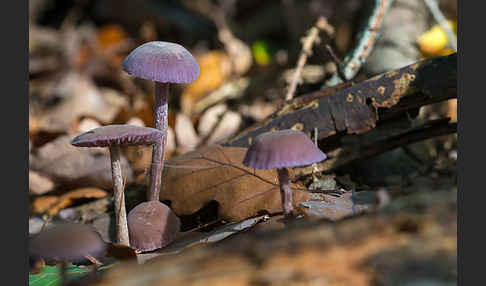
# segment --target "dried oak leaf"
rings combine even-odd
[[[247,149],[239,147],[225,147],[217,145],[203,147],[197,150],[175,157],[167,162],[163,172],[160,200],[170,200],[173,211],[178,215],[186,215],[194,213],[212,200],[219,202],[219,216],[225,221],[239,221],[266,212],[271,214],[282,211],[280,194],[276,170],[255,170],[246,167],[241,163],[245,155]],[[310,195],[301,184],[291,184],[294,192],[294,205],[310,199]]]

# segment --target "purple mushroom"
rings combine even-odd
[[[150,251],[164,247],[175,239],[180,227],[180,219],[171,211],[169,207],[158,201],[149,201],[140,204],[130,211],[128,215],[128,222],[130,234],[130,244],[132,248],[142,251]]]
[[[167,138],[168,118],[168,101],[169,83],[188,83],[194,81],[199,74],[199,67],[197,62],[194,58],[185,48],[180,45],[173,43],[158,41],[152,41],[144,44],[136,48],[125,58],[122,64],[122,69],[132,76],[155,81],[155,99],[154,116],[155,128],[162,131],[164,135],[162,141],[154,145],[152,157],[151,180],[148,195],[148,200],[159,200],[164,152]]]
[[[289,215],[293,213],[293,205],[292,192],[290,188],[289,172],[286,168],[298,167],[312,164],[326,159],[327,157],[308,137],[304,132],[292,130],[281,130],[283,131],[266,132],[256,137],[249,148],[243,162],[245,166],[256,169],[270,169],[277,168],[283,209],[285,215]]]
[[[129,237],[125,205],[125,201],[123,197],[124,185],[122,174],[120,156],[120,146],[143,145],[151,145],[160,142],[163,136],[162,132],[154,128],[124,125],[108,125],[91,130],[72,139],[71,144],[78,147],[109,147],[110,153],[112,173],[114,196],[115,212],[117,224],[117,242],[124,245],[129,246]]]
[[[106,245],[97,232],[90,226],[82,224],[60,224],[47,229],[41,232],[30,240],[29,245],[30,256],[35,259],[41,258],[48,261],[52,261],[61,262],[61,267],[60,274],[63,286],[67,280],[65,271],[67,262],[74,262],[83,260],[88,256],[96,257],[102,254],[106,249]]]

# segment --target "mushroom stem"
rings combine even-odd
[[[153,145],[151,176],[151,181],[147,198],[150,201],[155,200],[159,200],[160,187],[163,168],[163,162],[165,147],[167,139],[168,119],[168,97],[169,83],[155,82],[155,95],[154,118],[155,128],[159,130],[163,133],[162,141]]]
[[[125,206],[125,202],[123,194],[124,190],[121,164],[120,155],[120,150],[119,146],[114,145],[110,147],[110,154],[112,174],[113,186],[114,193],[113,196],[114,197],[115,213],[117,225],[117,242],[123,245],[129,246],[129,235],[128,231],[127,218]]]
[[[67,285],[68,284],[67,277],[67,263],[64,261],[62,261],[59,266],[61,268],[59,269],[60,273],[59,274],[61,282],[61,286]]]
[[[283,210],[285,215],[291,215],[294,209],[293,206],[293,194],[291,190],[290,185],[289,173],[287,169],[285,168],[278,168],[277,170],[280,187],[280,191],[282,203]]]

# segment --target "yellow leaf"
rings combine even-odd
[[[428,55],[434,56],[438,56],[447,55],[453,52],[452,50],[447,48],[449,41],[447,35],[440,25],[437,24],[427,31],[420,36],[417,42],[421,51],[422,52]],[[448,21],[449,25],[455,34],[457,34],[457,23],[453,21]]]
[[[231,62],[227,54],[223,51],[213,50],[197,58],[200,68],[200,73],[196,80],[188,85],[182,94],[181,105],[184,114],[190,115],[195,104],[198,101],[210,92],[220,87],[228,78],[231,72]]]

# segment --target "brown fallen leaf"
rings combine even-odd
[[[112,187],[112,176],[110,159],[107,148],[78,148],[70,145],[70,141],[75,135],[63,135],[37,149],[29,161],[30,169],[34,171],[42,171],[42,173],[51,178],[58,184],[68,184],[74,187],[95,187],[110,190]],[[127,186],[133,181],[133,172],[124,155],[121,159],[123,175],[126,179]]]
[[[107,192],[101,189],[95,188],[80,188],[71,191],[61,196],[47,211],[48,214],[53,216],[58,214],[59,211],[73,204],[75,200],[80,199],[90,199],[103,198],[107,196]]]
[[[41,214],[46,213],[52,216],[58,215],[59,211],[73,204],[75,200],[82,199],[89,199],[102,198],[107,196],[107,192],[103,190],[96,188],[80,188],[71,191],[61,196],[43,196],[35,199],[32,204],[33,212]]]
[[[37,213],[40,214],[44,213],[53,205],[57,202],[59,198],[56,196],[46,195],[48,196],[42,196],[38,198],[37,198],[31,203],[33,213]]]
[[[178,215],[186,215],[194,213],[212,200],[219,202],[219,214],[222,219],[228,221],[238,221],[267,212],[271,214],[277,213],[282,211],[281,201],[276,170],[254,170],[246,167],[241,163],[248,149],[237,147],[223,147],[218,145],[204,147],[192,152],[173,158],[167,162],[163,172],[162,185],[160,196],[160,200],[170,200],[173,211]],[[294,205],[310,199],[310,195],[301,184],[291,184],[294,192]]]

